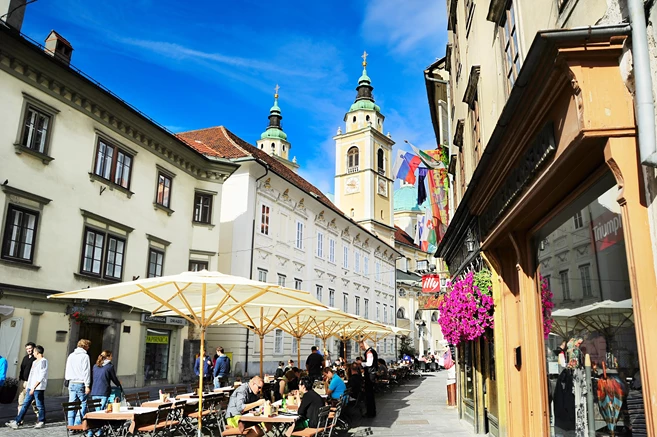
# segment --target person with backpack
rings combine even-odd
[[[218,356],[214,368],[214,387],[219,388],[228,384],[228,379],[230,372],[230,360],[228,356],[224,354],[224,350],[221,346],[216,349]]]

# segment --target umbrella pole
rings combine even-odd
[[[199,372],[199,408],[198,429],[197,436],[202,437],[202,428],[203,394],[203,390],[205,357],[204,342],[205,332],[205,328],[203,325],[201,328],[200,361]]]
[[[263,364],[263,335],[261,335],[259,336],[260,340],[260,377],[263,378],[263,382],[264,381]]]
[[[297,342],[297,367],[301,366],[300,365],[300,349],[301,337],[298,337]]]
[[[586,397],[587,403],[587,407],[588,429],[589,437],[595,437],[596,433],[595,426],[594,404],[591,377],[591,362],[590,355],[586,353],[585,358],[585,369],[587,392]]]

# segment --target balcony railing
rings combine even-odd
[[[357,166],[351,166],[353,167],[348,167],[348,172],[349,174],[358,172],[359,171],[359,167]]]

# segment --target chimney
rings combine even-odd
[[[53,29],[45,40],[45,52],[61,62],[67,66],[69,66],[73,49],[70,43],[63,37],[55,31]]]
[[[4,22],[11,27],[19,31],[21,30],[25,11],[26,0],[0,0],[0,20]]]

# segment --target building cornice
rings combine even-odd
[[[228,160],[209,159],[193,149],[155,122],[83,74],[58,62],[11,29],[0,26],[0,69],[10,75],[64,103],[99,123],[106,128],[156,155],[185,172],[199,179],[213,180],[221,183],[237,169],[238,165]],[[95,146],[90,139],[90,147]]]

